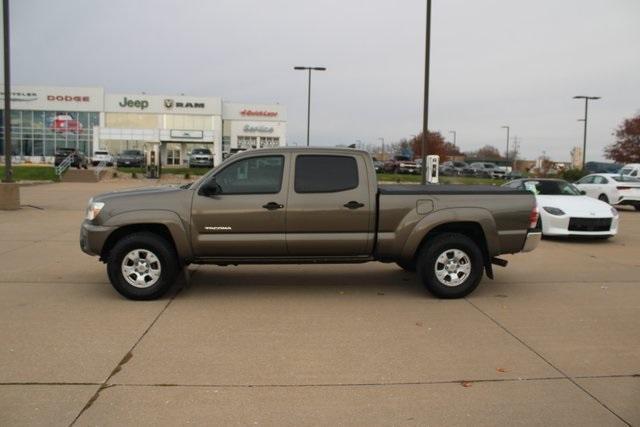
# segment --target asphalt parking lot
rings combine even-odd
[[[470,424],[640,425],[640,211],[621,211],[620,235],[609,241],[545,240],[535,252],[507,257],[511,265],[496,272],[496,281],[486,279],[469,298],[443,302],[425,294],[417,280],[394,265],[283,266],[191,267],[189,285],[156,302],[134,302],[123,299],[109,286],[104,265],[79,251],[78,232],[87,198],[97,193],[145,182],[40,185],[21,188],[23,209],[0,215],[0,425],[116,425],[127,424],[298,425],[302,424],[409,425]]]

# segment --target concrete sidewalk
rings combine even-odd
[[[440,301],[424,293],[416,278],[393,265],[284,266],[204,267],[191,268],[191,285],[185,289],[178,287],[165,300],[132,303],[120,297],[108,283],[104,265],[80,252],[77,235],[87,199],[95,193],[144,184],[134,182],[29,186],[21,189],[23,210],[0,213],[0,425],[120,425],[124,424],[293,425],[307,424],[408,425],[443,424],[640,425],[640,262],[637,255],[640,242],[640,212],[622,211],[621,235],[607,242],[545,240],[535,252],[508,257],[510,266],[496,271],[496,281],[485,280],[473,295],[464,300]]]

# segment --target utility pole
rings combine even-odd
[[[508,163],[509,157],[509,147],[510,135],[509,137],[510,131],[510,126],[505,125],[500,127],[506,129],[506,160]]]
[[[307,148],[310,143],[310,106],[311,100],[310,102],[311,96],[311,71],[324,71],[327,69],[324,67],[313,67],[299,66],[295,66],[293,70],[304,70],[308,71],[308,98],[307,121]]]
[[[586,160],[586,152],[587,130],[588,108],[588,104],[589,100],[596,100],[601,99],[601,97],[595,96],[587,96],[582,95],[578,96],[574,96],[573,99],[585,99],[584,122],[583,144],[582,163],[582,169],[584,172]]]
[[[4,114],[3,118],[4,132],[5,169],[3,182],[8,183],[13,183],[12,165],[11,163],[12,157],[11,120],[11,96],[10,73],[10,57],[9,4],[9,0],[3,0],[3,45],[4,67]]]
[[[431,0],[427,0],[426,5],[426,24],[425,47],[425,63],[424,84],[423,117],[422,142],[421,150],[422,154],[421,182],[424,186],[426,183],[426,158],[428,146],[427,144],[428,128],[428,114],[429,92],[430,51],[431,27]]]

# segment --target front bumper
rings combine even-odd
[[[81,226],[80,235],[80,246],[82,251],[90,255],[95,256],[101,255],[104,244],[113,230],[113,227],[108,227],[96,225],[85,219]]]
[[[542,237],[542,233],[538,231],[534,232],[531,232],[527,233],[527,236],[523,247],[521,251],[524,252],[528,252],[532,251],[537,247],[540,242]]]
[[[193,159],[195,160],[190,160],[189,163],[190,166],[205,166],[209,167],[213,165],[213,160],[201,159]]]
[[[619,217],[611,217],[611,224],[609,230],[597,231],[585,231],[571,230],[569,229],[570,217],[569,215],[558,216],[550,215],[543,215],[542,218],[543,232],[545,236],[612,236],[617,234],[618,230]]]

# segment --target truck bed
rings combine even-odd
[[[409,184],[405,185],[397,184],[389,184],[387,185],[379,185],[378,190],[379,194],[386,195],[436,195],[440,194],[463,195],[467,194],[474,195],[511,195],[516,194],[521,195],[527,193],[522,191],[506,187],[493,186],[489,185],[461,185],[457,184],[439,185],[430,184],[422,185],[415,185]]]

